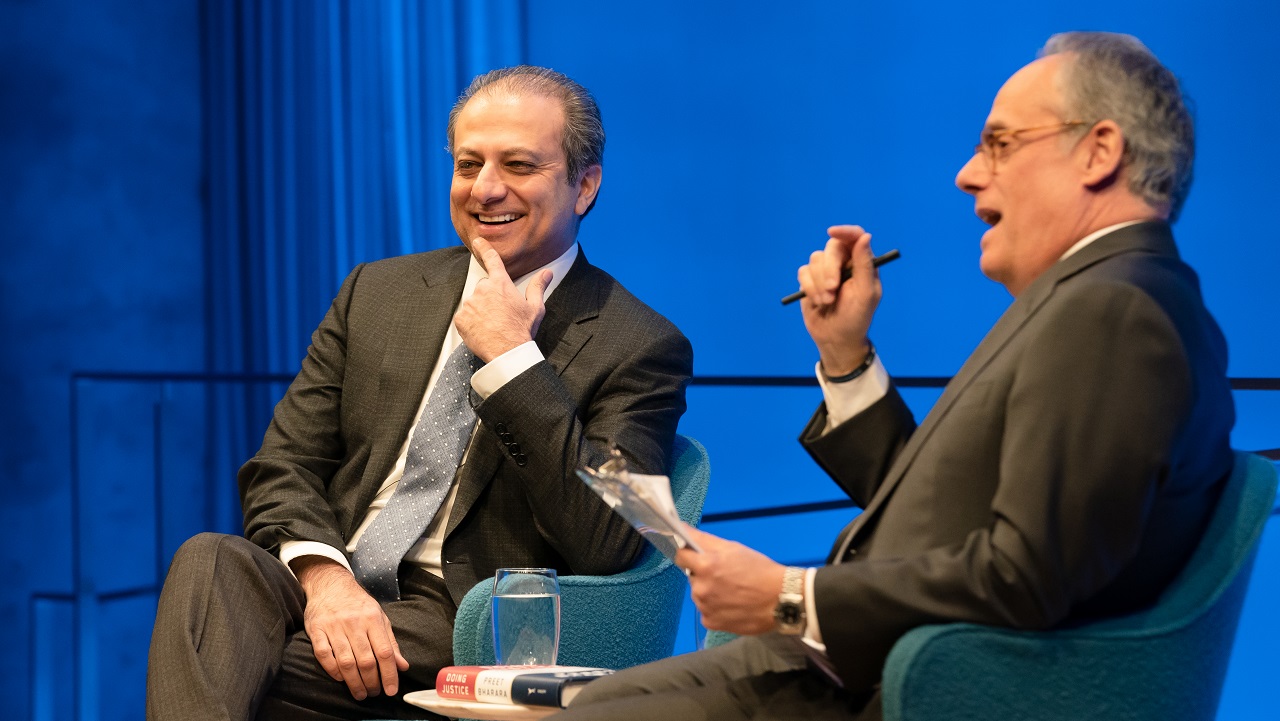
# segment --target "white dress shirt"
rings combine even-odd
[[[463,340],[454,323],[450,323],[441,350],[431,374],[417,413],[390,472],[381,485],[363,520],[346,546],[347,553],[354,552],[360,538],[392,496],[404,471],[410,441],[414,430],[449,356]],[[533,341],[529,341],[489,361],[474,373],[470,381],[473,389],[483,400],[524,371],[543,360],[544,356]],[[435,518],[405,555],[405,560],[443,578],[441,556],[445,529],[456,495],[456,479]],[[351,571],[347,557],[338,549],[321,542],[294,540],[282,543],[279,553],[280,560],[287,565],[294,559],[306,555],[318,555],[334,560]],[[578,247],[576,243],[555,260],[515,280],[516,290],[523,294],[534,274],[544,269],[550,269],[554,275],[544,292],[544,302],[557,287],[578,256]],[[470,258],[467,276],[457,309],[472,296],[479,281],[488,275],[473,254]]]

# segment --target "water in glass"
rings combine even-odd
[[[560,597],[555,571],[551,569],[499,569],[496,575],[492,600],[492,612],[496,663],[508,665],[555,665],[558,648],[560,619]]]

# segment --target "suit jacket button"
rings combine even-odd
[[[495,427],[496,432],[500,434],[505,434],[507,431],[507,426],[503,423],[497,423]]]
[[[500,432],[500,438],[504,443],[508,444],[513,443],[514,439],[513,435],[507,432]]]
[[[521,455],[521,449],[519,444],[513,442],[508,445],[508,449],[512,455],[517,457]]]
[[[518,466],[523,467],[527,464],[527,456],[523,453],[515,455],[515,461]]]

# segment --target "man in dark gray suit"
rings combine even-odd
[[[1052,37],[1039,59],[1014,74],[997,94],[976,152],[955,179],[975,199],[977,215],[991,226],[982,239],[981,269],[1016,298],[958,373],[918,429],[866,337],[881,292],[866,232],[854,225],[830,228],[831,240],[799,273],[805,323],[819,350],[824,402],[802,433],[801,442],[863,511],[837,538],[826,566],[815,569],[786,568],[741,545],[697,533],[704,553],[680,552],[705,624],[745,636],[718,648],[634,669],[589,685],[560,719],[820,719],[879,718],[876,690],[884,660],[894,642],[912,627],[951,620],[1038,630],[1080,619],[1126,613],[1151,602],[1178,571],[1196,545],[1232,465],[1228,435],[1233,422],[1224,337],[1204,307],[1194,272],[1179,260],[1170,229],[1190,186],[1194,144],[1192,124],[1176,79],[1135,38],[1104,33],[1071,33]],[[852,264],[852,278],[842,283],[841,270]]]
[[[691,370],[692,349],[677,329],[585,259],[575,240],[580,222],[593,205],[601,182],[604,135],[596,103],[584,89],[558,72],[523,66],[477,77],[450,114],[449,139],[454,165],[450,212],[463,246],[360,265],[349,275],[316,333],[300,371],[275,413],[261,449],[239,472],[247,538],[203,533],[178,550],[161,595],[149,659],[148,719],[314,719],[424,716],[395,696],[402,691],[433,687],[437,670],[450,663],[455,605],[470,588],[500,567],[553,567],[562,573],[611,574],[632,564],[644,541],[574,476],[579,465],[597,466],[617,446],[637,468],[664,473]],[[479,423],[456,423],[456,458],[435,458],[433,439],[416,432],[445,417],[465,417],[469,405]],[[443,483],[423,485],[438,511],[424,516],[404,501],[424,465],[442,467]],[[383,535],[393,525],[409,526],[405,546],[379,567]],[[409,507],[407,523],[377,524]],[[467,381],[466,363],[483,364]]]

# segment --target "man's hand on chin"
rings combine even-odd
[[[751,548],[690,528],[686,529],[703,551],[699,552],[685,548],[677,552],[676,563],[687,571],[693,599],[702,616],[703,623],[708,629],[732,632],[741,635],[756,635],[775,629],[774,613],[783,584],[785,567]]]
[[[545,269],[539,272],[531,279],[522,296],[507,273],[499,253],[483,238],[478,237],[472,240],[472,250],[486,268],[488,276],[477,285],[472,296],[462,304],[453,321],[468,348],[485,363],[531,340],[535,336],[545,313],[543,294],[552,278],[552,271]]]
[[[312,643],[316,659],[328,674],[337,681],[346,683],[353,697],[358,700],[384,693],[395,695],[398,691],[398,673],[408,670],[409,664],[401,654],[389,621],[378,602],[369,595],[348,570],[333,560],[318,556],[303,556],[290,563],[306,594],[304,625]]]

